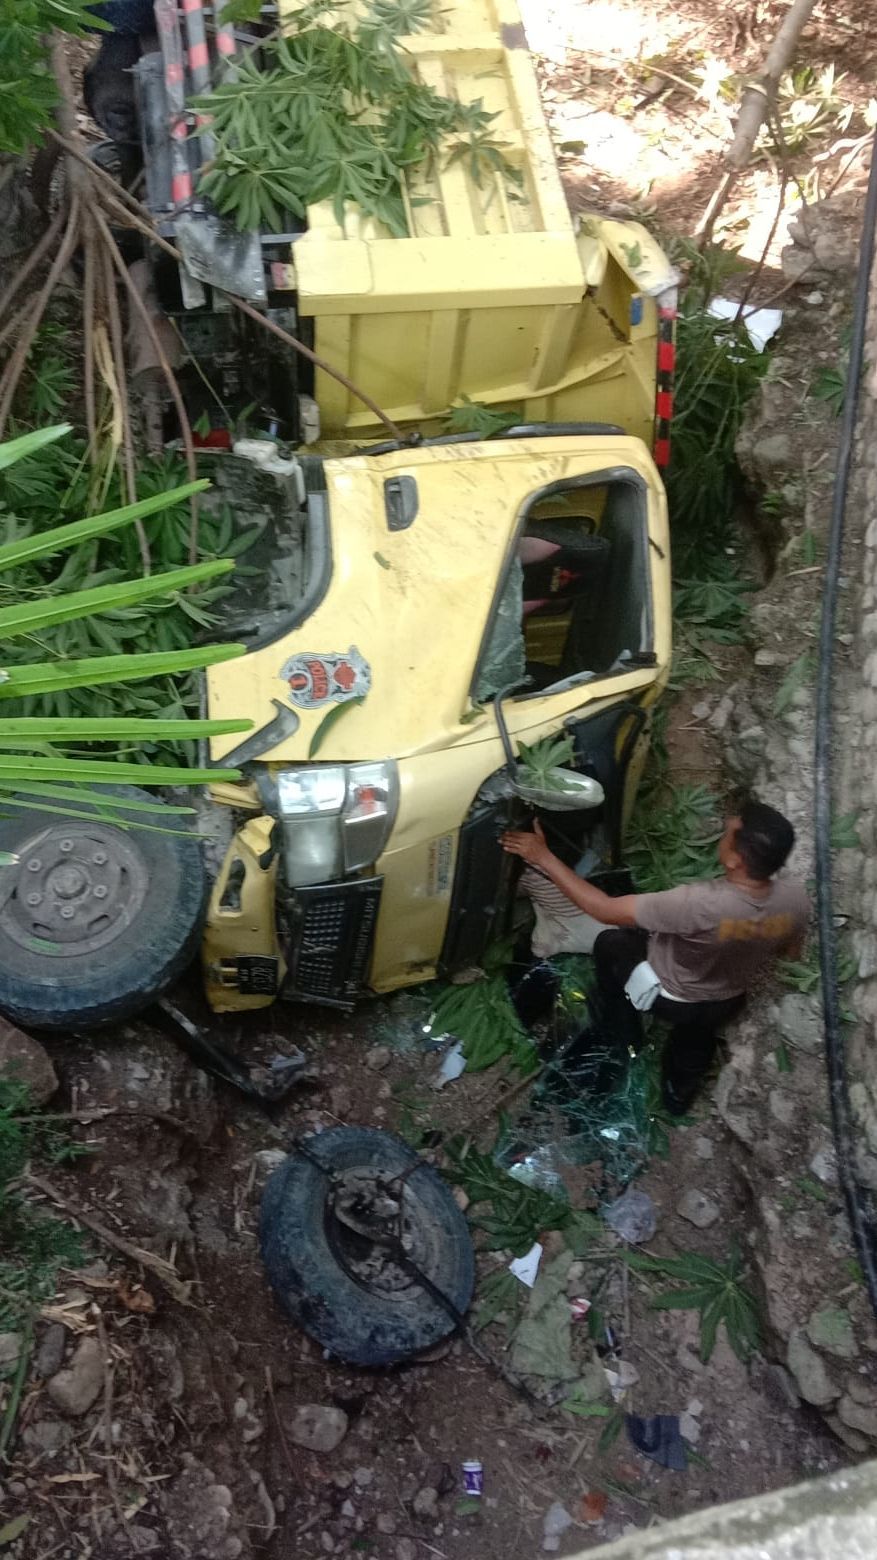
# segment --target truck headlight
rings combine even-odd
[[[313,765],[281,770],[277,775],[277,792],[283,831],[283,848],[286,880],[291,887],[301,887],[334,880],[372,864],[383,851],[392,828],[398,801],[398,779],[396,765],[390,761],[336,766]]]

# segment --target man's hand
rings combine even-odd
[[[548,861],[552,859],[552,853],[547,845],[541,824],[535,818],[532,832],[526,831],[508,831],[501,836],[501,844],[505,851],[519,856],[530,865],[538,869],[544,869]]]

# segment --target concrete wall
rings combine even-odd
[[[773,1494],[704,1511],[675,1522],[647,1529],[611,1545],[589,1550],[579,1560],[873,1560],[877,1552],[877,1462],[869,1462],[849,1471]]]

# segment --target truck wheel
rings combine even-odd
[[[341,1126],[308,1138],[270,1177],[263,1196],[260,1219],[261,1252],[272,1288],[289,1317],[333,1355],[361,1367],[385,1366],[434,1346],[454,1330],[454,1317],[416,1279],[417,1268],[460,1314],[468,1310],[474,1286],[474,1257],[468,1227],[446,1184],[406,1143],[384,1130]],[[410,1266],[394,1261],[394,1245],[386,1237],[401,1225]],[[401,1196],[401,1221],[390,1205]]]
[[[92,816],[72,818],[25,808],[0,821],[0,849],[17,855],[17,864],[0,868],[0,1011],[25,1027],[56,1030],[120,1022],[146,1007],[188,966],[197,944],[206,894],[206,878],[199,841],[185,833],[178,816],[133,815],[151,824],[181,831],[170,835],[139,828],[123,829],[105,820],[86,802],[75,804],[78,811]],[[136,801],[155,801],[146,792],[134,787],[101,786],[95,790]]]

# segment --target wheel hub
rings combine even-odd
[[[0,926],[20,946],[49,956],[72,957],[90,953],[110,943],[131,924],[144,903],[148,881],[144,863],[138,851],[119,830],[99,822],[70,819],[50,826],[18,846],[19,863],[14,883],[0,910]]]
[[[339,1260],[350,1275],[374,1291],[391,1294],[416,1285],[418,1281],[405,1261],[422,1270],[430,1265],[430,1245],[420,1219],[418,1205],[402,1177],[376,1173],[366,1168],[355,1168],[333,1176],[327,1207],[331,1240]]]

